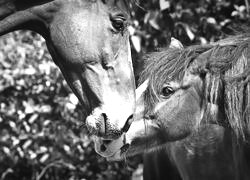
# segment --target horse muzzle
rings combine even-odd
[[[86,121],[86,125],[91,135],[94,135],[98,137],[102,138],[106,140],[115,140],[119,138],[122,134],[128,130],[133,120],[133,115],[130,115],[125,122],[124,124],[124,121],[119,121],[119,119],[115,119],[114,117],[113,121],[105,112],[100,109],[96,108],[91,115],[87,117]]]

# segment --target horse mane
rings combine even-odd
[[[250,124],[250,51],[250,34],[244,33],[244,34],[232,36],[208,45],[195,45],[187,47],[183,49],[173,48],[166,49],[166,50],[149,54],[144,57],[145,63],[145,67],[141,74],[139,83],[141,83],[147,79],[149,80],[149,86],[144,94],[145,108],[145,114],[151,111],[156,103],[160,101],[159,96],[161,89],[166,82],[171,81],[181,82],[183,78],[186,68],[194,66],[193,71],[196,73],[201,73],[206,72],[205,83],[205,93],[204,97],[207,104],[214,104],[220,106],[225,113],[229,125],[238,137],[244,137],[244,130],[246,130],[248,122]],[[210,112],[212,107],[207,107],[205,111]]]

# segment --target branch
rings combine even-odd
[[[60,160],[53,162],[49,164],[44,168],[43,169],[40,174],[36,177],[36,180],[41,180],[41,179],[45,174],[47,170],[51,167],[57,167],[59,165],[63,165],[63,166],[68,168],[71,169],[75,170],[76,168],[71,164],[65,162],[61,160]]]
[[[249,4],[248,0],[245,0],[246,9],[249,16],[249,10],[250,12],[249,8]]]
[[[1,180],[4,180],[7,175],[14,172],[13,171],[11,168],[8,168],[1,176]]]

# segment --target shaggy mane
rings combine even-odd
[[[147,55],[144,58],[145,62],[145,67],[140,77],[139,83],[143,83],[147,78],[149,81],[149,85],[144,95],[145,105],[146,109],[145,114],[151,111],[157,102],[159,102],[159,96],[161,89],[166,82],[171,81],[181,82],[183,78],[186,68],[193,67],[195,73],[199,73],[206,72],[205,85],[205,92],[204,96],[206,104],[215,104],[223,108],[229,125],[234,131],[236,135],[245,138],[244,132],[250,122],[250,42],[250,34],[245,34],[233,36],[208,45],[200,45],[190,46],[184,49],[172,48],[159,52],[155,52]],[[206,110],[210,111],[211,110],[208,106]]]

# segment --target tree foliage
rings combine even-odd
[[[43,38],[32,32],[21,31],[12,33],[0,38],[0,180],[23,180],[63,180],[92,179],[107,180],[129,179],[137,164],[136,160],[119,163],[110,163],[96,154],[93,148],[93,144],[86,129],[82,126],[83,122],[81,109],[76,98],[70,90],[58,69],[53,63],[45,45]],[[133,55],[136,71],[140,71],[141,62],[137,59],[146,52],[163,48],[169,43],[170,37],[174,36],[186,45],[193,44],[204,44],[221,38],[232,30],[228,27],[237,24],[247,23],[249,19],[249,9],[248,1],[240,0],[196,0],[192,1],[184,0],[151,0],[147,1],[138,1],[131,11],[132,19],[129,28],[133,50]]]

